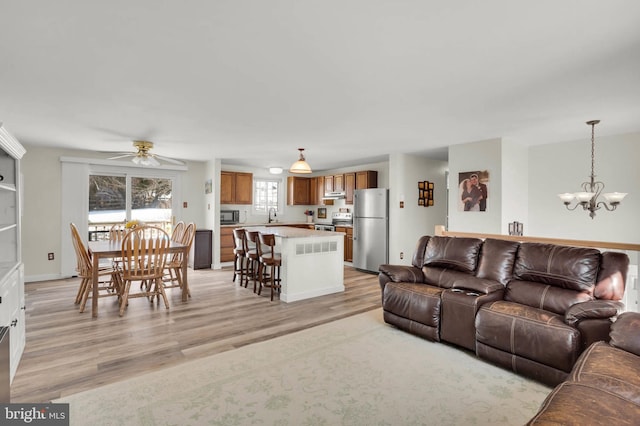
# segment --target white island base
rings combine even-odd
[[[291,302],[344,291],[344,233],[340,232],[320,231],[281,226],[273,227],[247,227],[247,229],[264,233],[273,233],[276,237],[276,252],[280,252],[282,257],[281,275],[281,289],[280,300],[284,302]]]

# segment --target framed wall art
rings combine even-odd
[[[488,193],[489,171],[472,171],[459,173],[459,184],[458,211],[477,211],[484,212],[487,208]]]
[[[434,206],[434,183],[427,181],[419,181],[418,184],[418,205],[425,207]]]

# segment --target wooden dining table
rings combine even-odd
[[[98,291],[99,275],[98,275],[100,259],[111,259],[122,256],[122,243],[118,241],[106,241],[88,241],[88,249],[92,259],[92,317],[95,318],[98,316]],[[184,260],[181,268],[183,285],[181,297],[183,302],[187,302],[189,293],[188,282],[187,268],[189,252],[189,246],[174,241],[170,241],[169,249],[169,253],[178,253],[183,252]]]

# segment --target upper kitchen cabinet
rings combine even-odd
[[[343,173],[339,175],[334,175],[333,178],[333,191],[336,192],[341,192],[345,191],[344,177]]]
[[[360,171],[353,173],[344,173],[345,193],[345,204],[353,204],[353,194],[355,189],[360,189],[377,188],[377,171]]]
[[[324,179],[324,192],[326,193],[330,192],[334,192],[334,177],[332,176],[325,176]]]
[[[220,204],[252,204],[253,186],[253,173],[221,171],[220,196]]]
[[[353,204],[353,196],[355,188],[355,178],[356,174],[352,172],[350,173],[346,173],[342,176],[344,176],[344,181],[345,203],[347,204]]]
[[[287,205],[309,205],[316,201],[311,199],[311,185],[312,179],[303,177],[289,176],[287,179]]]
[[[378,186],[377,179],[378,175],[378,171],[357,171],[355,179],[355,189],[362,189],[377,188]]]

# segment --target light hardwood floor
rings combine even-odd
[[[270,302],[268,288],[259,297],[251,290],[232,282],[232,270],[188,270],[192,297],[188,302],[181,302],[179,288],[167,289],[171,307],[167,311],[162,304],[152,305],[144,298],[131,300],[125,315],[120,318],[115,298],[99,298],[99,317],[92,320],[90,308],[80,315],[74,301],[80,279],[61,280],[26,284],[26,345],[24,354],[11,387],[11,400],[15,403],[45,403],[57,398],[206,356],[297,331],[380,307],[380,293],[377,276],[361,272],[345,265],[345,292],[292,303]]]

